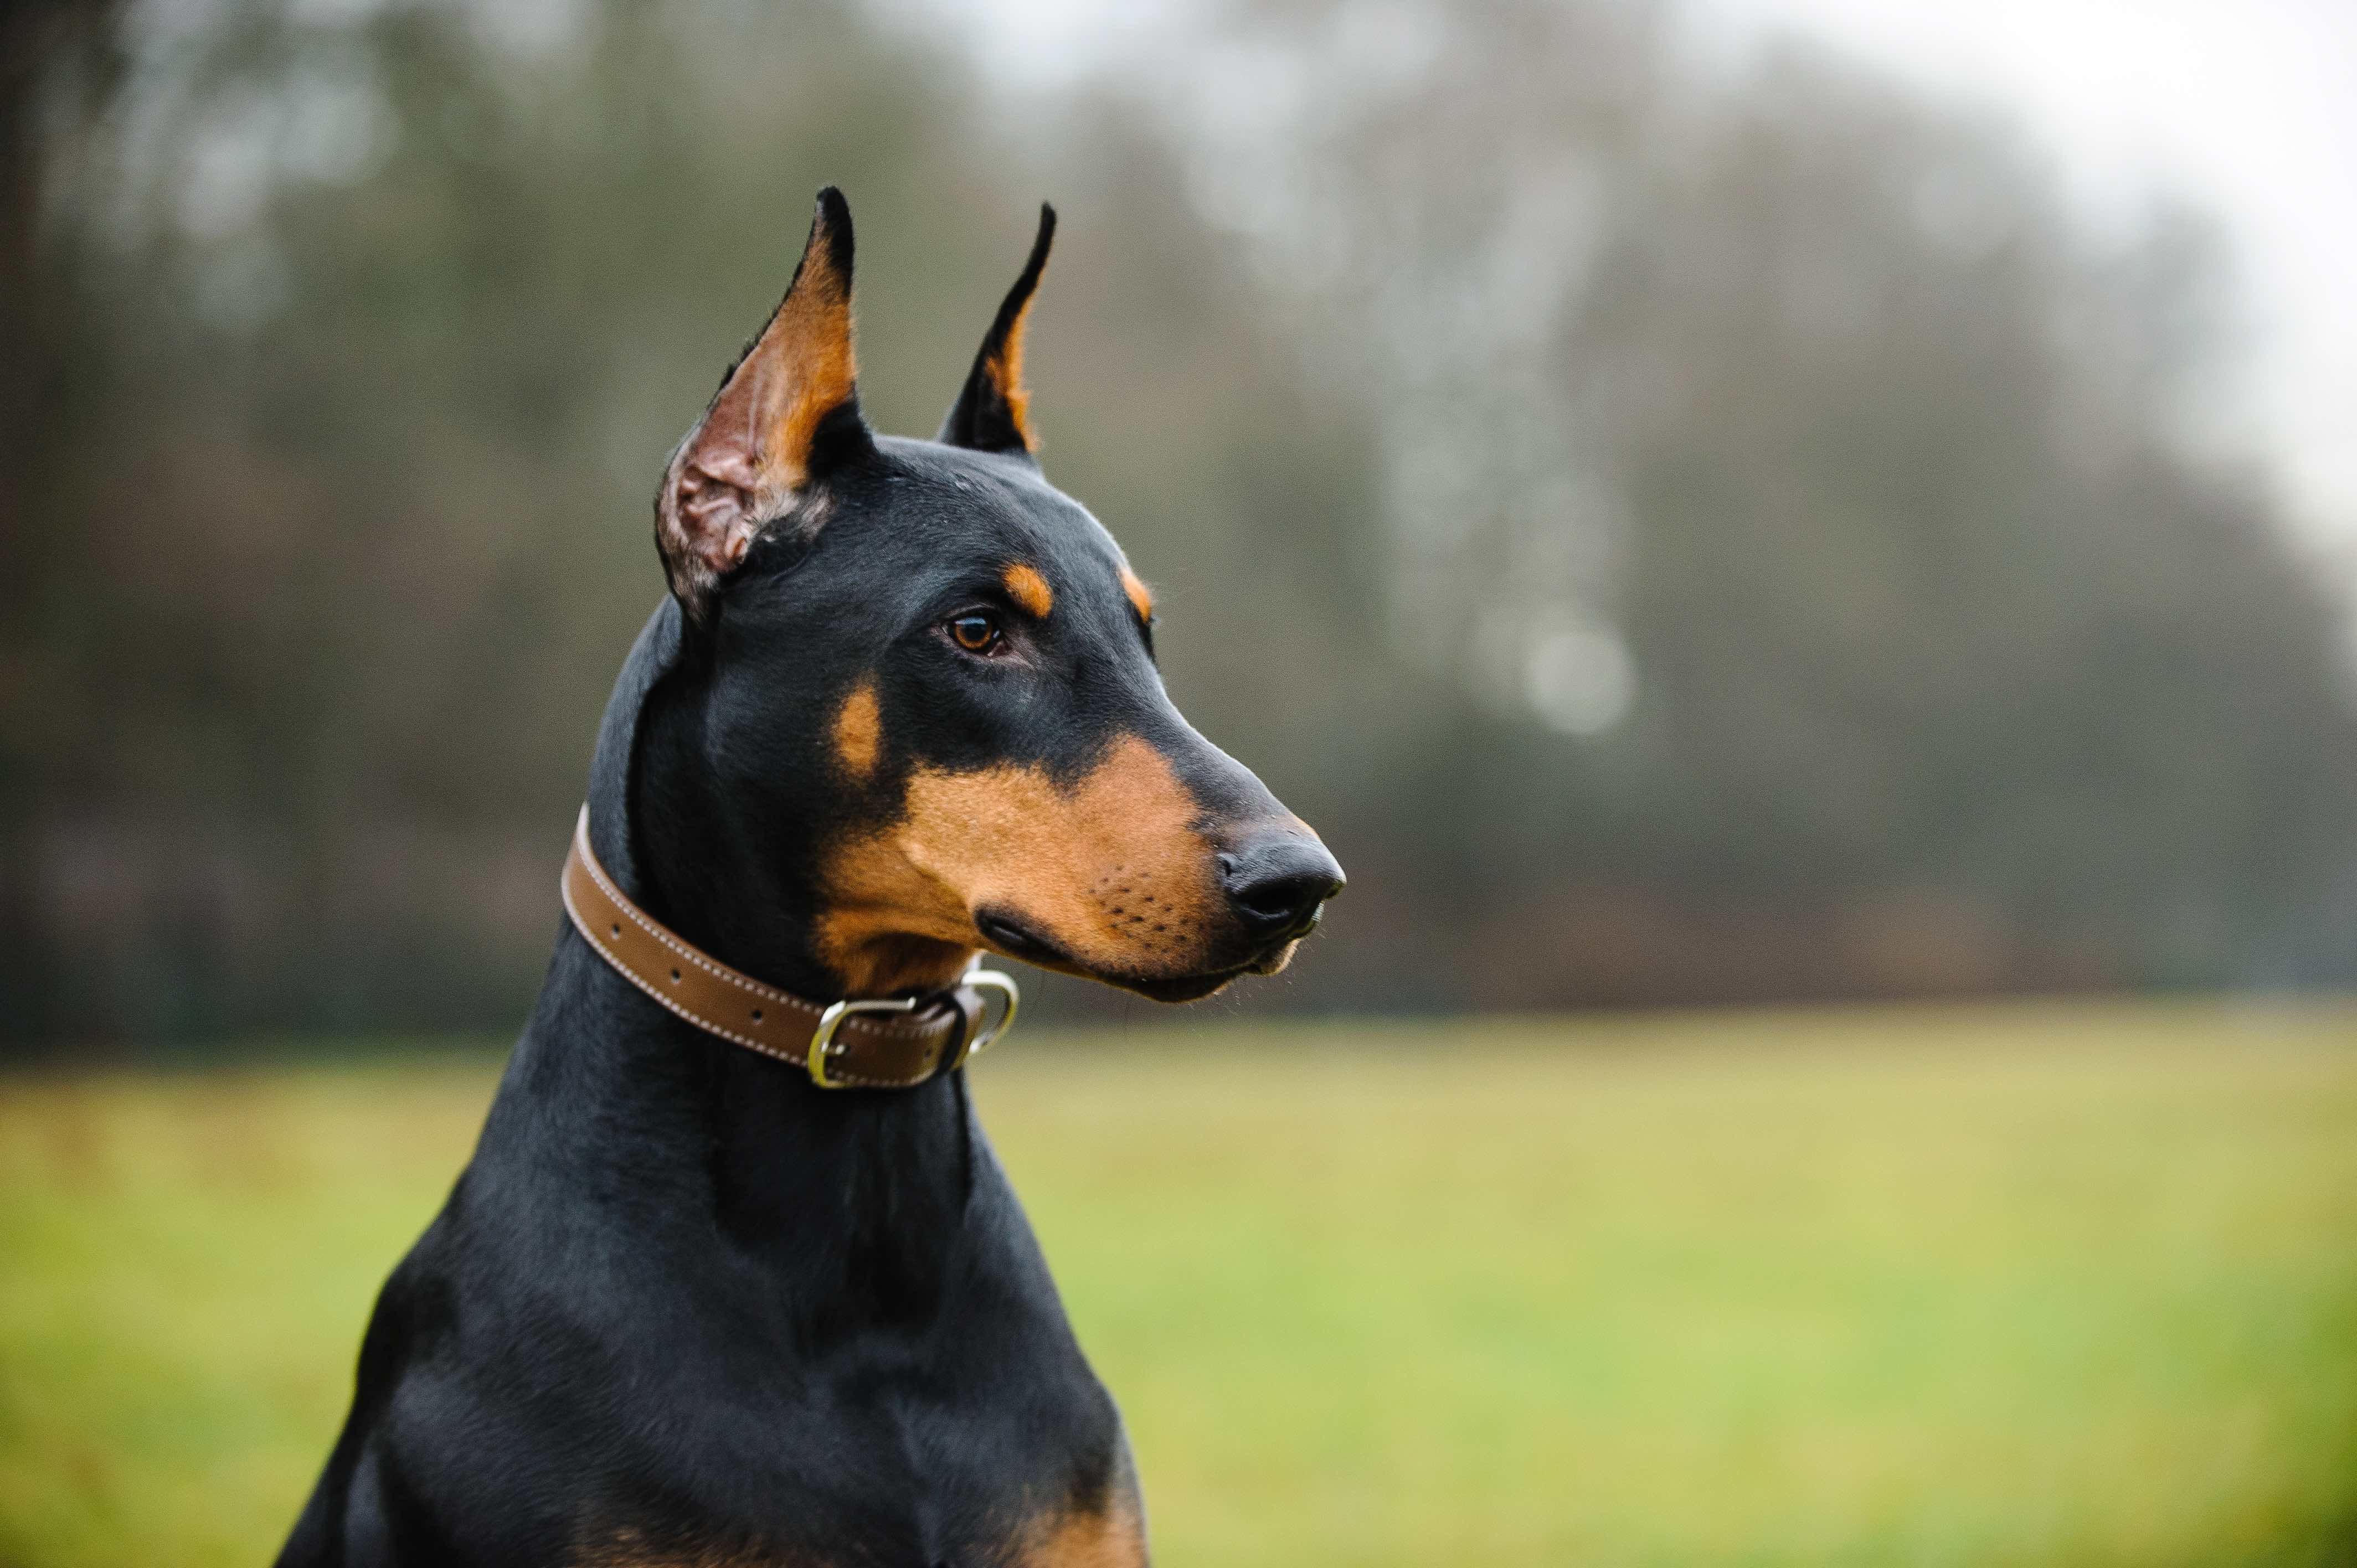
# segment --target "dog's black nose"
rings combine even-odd
[[[1293,832],[1251,842],[1220,858],[1223,885],[1238,915],[1255,938],[1287,938],[1303,935],[1314,925],[1322,903],[1344,887],[1345,878],[1337,862],[1318,840]]]

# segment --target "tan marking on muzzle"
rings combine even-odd
[[[1078,971],[1139,981],[1200,973],[1224,929],[1225,908],[1215,885],[1215,848],[1192,826],[1200,810],[1160,752],[1134,735],[1115,743],[1102,764],[1068,788],[1038,768],[1003,767],[955,773],[921,768],[911,778],[899,820],[839,844],[824,866],[829,906],[817,923],[818,951],[846,978],[870,972],[874,955],[915,939],[963,950],[983,944],[974,917],[985,908],[1002,911],[1062,950]]]
[[[873,678],[863,680],[842,703],[833,725],[835,757],[846,775],[855,781],[864,781],[873,773],[880,749],[880,710]]]
[[[1027,564],[1016,563],[1007,566],[1003,575],[1003,582],[1011,598],[1034,618],[1043,620],[1049,616],[1053,604],[1053,592],[1041,574]]]

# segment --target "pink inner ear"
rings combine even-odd
[[[675,488],[675,507],[683,544],[714,571],[726,571],[743,558],[754,531],[753,497],[757,480],[753,465],[741,451],[724,450],[691,456],[683,464]]]
[[[758,487],[759,476],[749,445],[734,443],[706,443],[691,452],[687,467],[689,474],[734,488],[749,496]]]

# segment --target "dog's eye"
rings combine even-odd
[[[972,653],[985,654],[996,650],[1004,635],[995,618],[985,614],[974,613],[960,616],[948,622],[948,631],[960,647]]]

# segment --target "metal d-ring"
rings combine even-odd
[[[844,1000],[834,1003],[823,1012],[808,1049],[807,1069],[813,1083],[823,1090],[847,1087],[830,1079],[825,1066],[837,1028],[845,1018],[853,1014],[872,1012],[906,1013],[915,1010],[920,999]]]
[[[1016,1019],[1019,1004],[1019,989],[1013,978],[1005,972],[979,968],[978,957],[974,965],[961,977],[960,985],[997,993],[1003,1000],[1004,1009],[996,1025],[977,1036],[966,1049],[963,1059],[971,1060],[1005,1036],[1011,1028]]]

